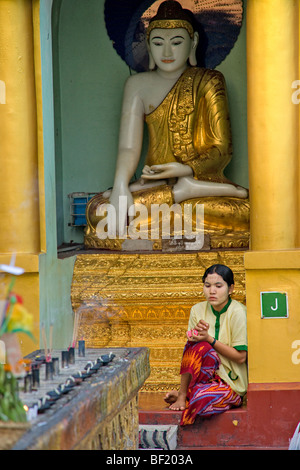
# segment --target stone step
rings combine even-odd
[[[177,443],[178,425],[147,425],[139,424],[139,449],[150,449],[173,450],[177,450]]]
[[[180,426],[181,412],[169,410],[163,399],[164,393],[140,393],[139,398],[139,418],[140,430],[147,426],[152,426],[154,430],[163,426],[177,428],[177,441],[176,450],[208,450],[212,449],[217,450],[270,450],[287,450],[289,444],[288,439],[285,439],[286,445],[268,439],[255,430],[255,426],[249,413],[246,406],[229,410],[221,414],[210,417],[205,419],[197,418],[194,424],[186,426]]]

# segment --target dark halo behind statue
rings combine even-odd
[[[203,0],[179,0],[179,3],[192,12],[195,30],[199,33],[199,45],[197,49],[197,66],[213,69],[225,59],[233,47],[238,37],[242,23],[243,15],[243,0]],[[148,55],[146,43],[146,32],[150,19],[157,13],[158,2],[151,0],[106,0],[104,11],[106,28],[114,48],[127,65],[134,71],[143,72],[148,70]]]

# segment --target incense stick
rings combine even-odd
[[[49,354],[51,358],[53,346],[53,324],[51,321],[50,327],[50,331],[49,348]]]
[[[43,342],[44,348],[44,354],[47,362],[48,351],[47,346],[47,341],[45,331],[45,327],[43,324],[41,328]]]

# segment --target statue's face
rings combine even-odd
[[[186,29],[182,28],[166,29],[157,28],[151,31],[149,41],[149,48],[155,63],[159,69],[168,72],[173,72],[182,68],[187,63],[193,43],[193,41],[190,37]]]

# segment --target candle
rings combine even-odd
[[[75,352],[74,347],[70,347],[68,353],[69,351],[69,364],[75,364]]]
[[[32,365],[32,388],[35,390],[37,390],[40,384],[40,380],[39,369],[38,365]]]
[[[54,357],[53,359],[52,357],[53,367],[53,374],[54,376],[59,375],[59,359],[58,357]]]
[[[45,379],[46,380],[52,380],[53,378],[53,363],[52,361],[48,361],[47,363],[46,361]]]
[[[61,355],[62,359],[62,368],[68,368],[69,366],[69,351],[62,351]]]
[[[32,374],[27,372],[27,373],[24,378],[24,392],[31,392],[32,390]]]
[[[83,340],[79,340],[78,343],[78,353],[79,357],[85,357],[85,341]]]

